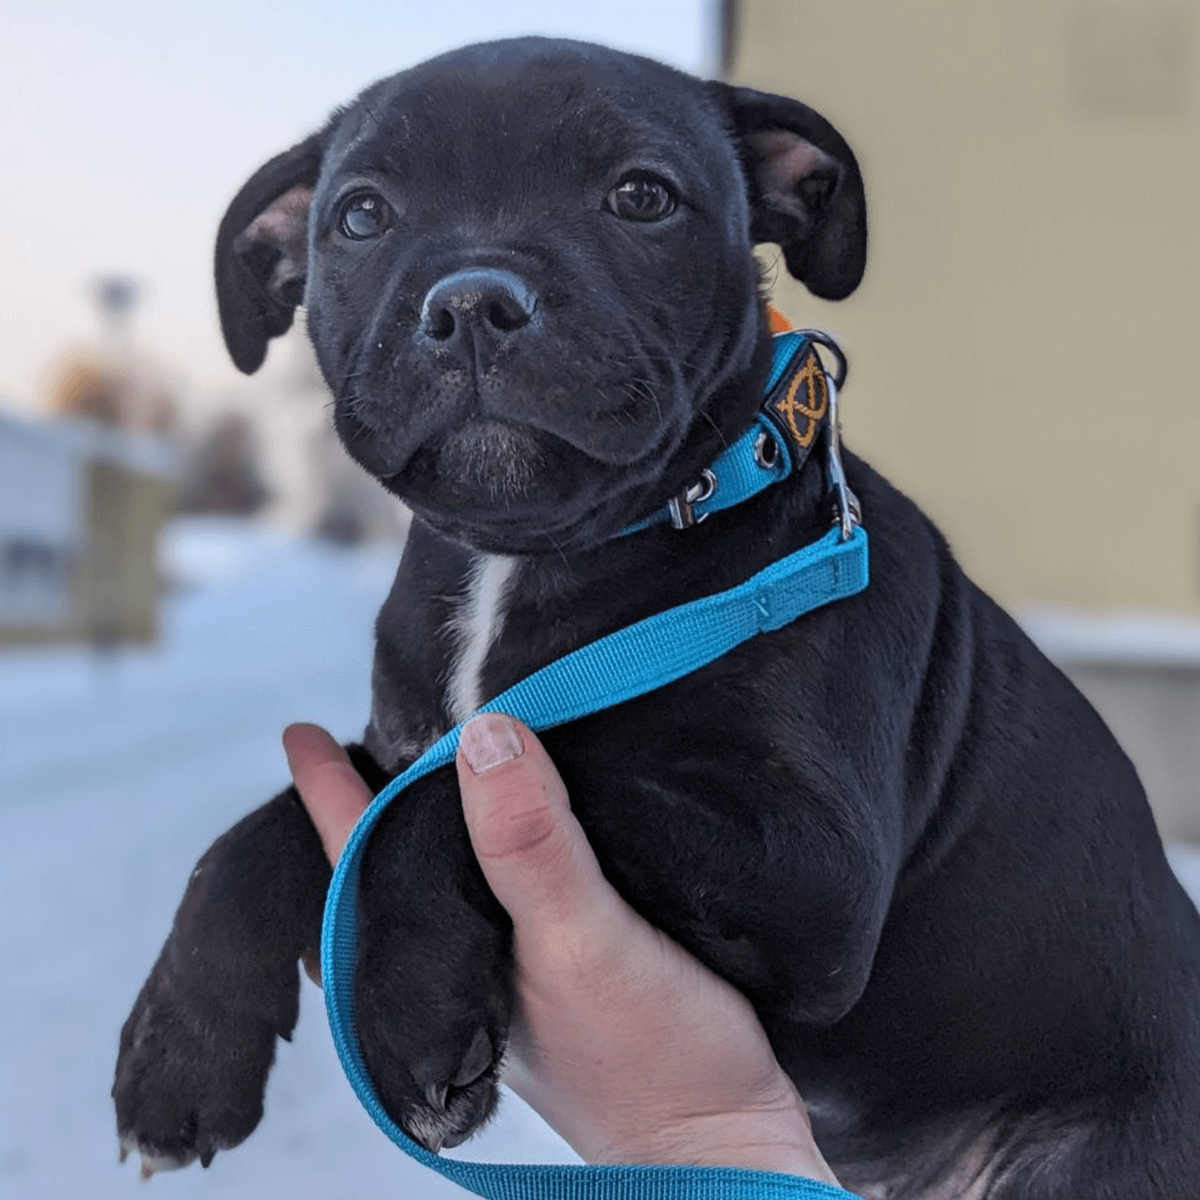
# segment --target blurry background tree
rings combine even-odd
[[[254,428],[246,417],[237,413],[225,413],[217,418],[188,455],[180,486],[179,511],[186,513],[209,513],[233,516],[248,516],[260,511],[271,495],[262,478],[259,462],[259,443]]]

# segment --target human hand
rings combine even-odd
[[[526,727],[498,714],[485,714],[464,727],[457,762],[465,819],[475,852],[492,890],[513,920],[517,1003],[503,1077],[587,1162],[732,1166],[783,1172],[837,1183],[814,1142],[802,1100],[778,1063],[748,1000],[632,910],[606,881],[568,802],[564,785],[540,743]],[[371,795],[337,743],[316,726],[296,725],[286,731],[283,739],[296,785],[333,862]]]

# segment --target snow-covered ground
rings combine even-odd
[[[172,528],[168,564],[181,585],[167,604],[161,646],[97,662],[86,651],[25,651],[0,654],[0,1008],[0,1195],[18,1200],[105,1200],[142,1195],[134,1163],[119,1167],[109,1092],[118,1030],[163,938],[189,870],[203,848],[239,816],[277,791],[287,776],[278,733],[292,719],[318,720],[344,739],[360,733],[367,714],[371,626],[394,569],[396,548],[340,551],[244,527],[194,521]],[[262,1125],[243,1147],[218,1156],[208,1173],[194,1167],[152,1181],[156,1200],[306,1198],[357,1195],[446,1198],[464,1193],[404,1157],[376,1131],[345,1084],[328,1038],[318,991],[306,984],[300,1026],[293,1042],[280,1048]],[[571,1153],[520,1101],[508,1096],[500,1119],[460,1154],[497,1161],[570,1161]],[[1194,894],[1200,894],[1200,854],[1179,848],[1174,861]]]
[[[99,663],[79,649],[0,653],[0,1140],[0,1196],[17,1200],[111,1200],[143,1196],[135,1162],[119,1166],[109,1090],[119,1027],[164,937],[193,862],[212,839],[242,814],[274,794],[288,778],[278,734],[290,720],[317,720],[344,739],[359,736],[367,716],[372,622],[395,570],[396,547],[345,552],[249,528],[191,522],[172,529],[167,561],[181,584],[166,606],[162,644]],[[196,1167],[155,1178],[149,1186],[159,1200],[259,1200],[276,1195],[301,1200],[354,1195],[447,1198],[466,1194],[408,1159],[376,1130],[348,1088],[330,1043],[318,990],[306,982],[299,1028],[292,1043],[280,1046],[261,1127],[240,1149],[219,1155],[207,1173]],[[507,1097],[501,1117],[461,1155],[498,1161],[572,1161],[571,1151],[515,1097]]]

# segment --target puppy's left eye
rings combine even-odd
[[[377,193],[368,190],[355,193],[342,203],[340,214],[339,228],[344,235],[354,240],[364,240],[380,236],[391,226],[393,215],[391,207],[385,199]]]
[[[651,222],[660,221],[671,215],[678,207],[678,195],[671,184],[657,176],[646,172],[636,172],[626,176],[608,193],[607,204],[610,210],[621,219],[640,222]]]

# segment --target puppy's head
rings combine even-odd
[[[261,167],[235,198],[217,235],[216,280],[224,337],[237,366],[252,373],[302,302],[322,371],[336,398],[336,425],[349,452],[435,527],[481,548],[514,552],[581,546],[605,539],[676,492],[752,419],[769,352],[752,245],[777,241],[790,271],[820,297],[841,298],[856,288],[864,267],[866,230],[862,182],[852,153],[829,123],[797,101],[697,80],[649,60],[579,43],[526,39],[468,47],[376,83],[318,133]]]

